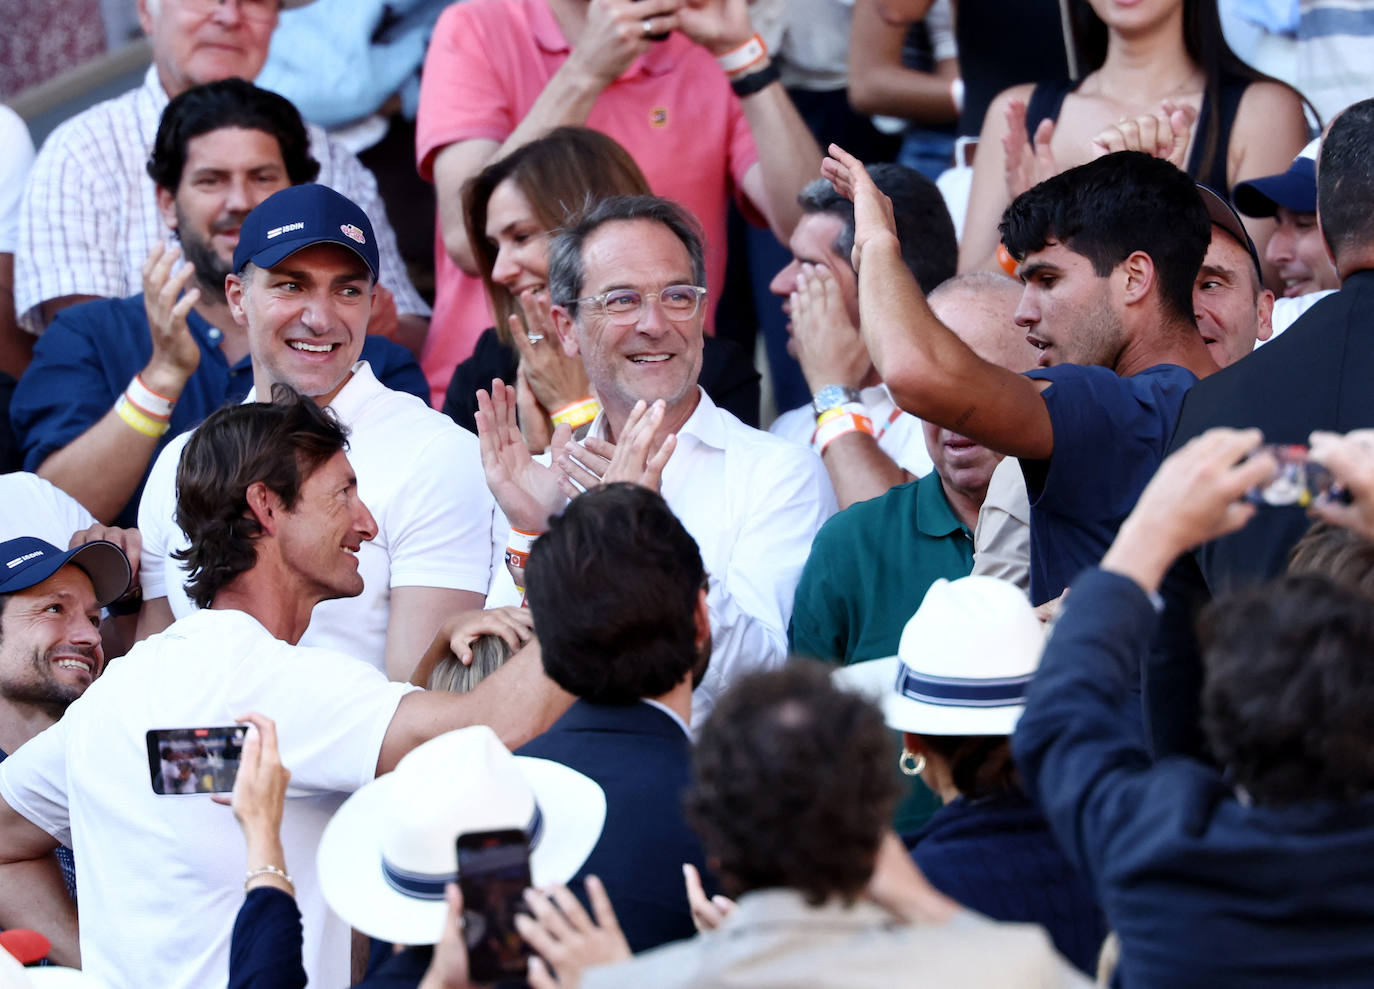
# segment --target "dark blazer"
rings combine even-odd
[[[663,711],[641,702],[623,706],[597,705],[579,699],[549,730],[515,752],[565,764],[599,783],[607,799],[607,819],[597,846],[569,885],[585,903],[581,880],[590,873],[602,879],[633,952],[695,935],[683,883],[682,864],[689,861],[705,874],[704,851],[683,817],[682,800],[690,778],[690,741],[682,727]]]

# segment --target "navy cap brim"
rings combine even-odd
[[[1315,164],[1309,159],[1299,159],[1293,163],[1287,171],[1281,174],[1262,177],[1237,184],[1233,196],[1237,209],[1246,215],[1258,218],[1273,217],[1279,206],[1296,213],[1316,213],[1316,189]]]
[[[130,586],[133,576],[130,564],[122,549],[112,542],[98,539],[62,553],[53,553],[24,567],[0,584],[0,593],[12,593],[32,587],[48,579],[68,564],[75,565],[91,579],[98,606],[103,607],[123,596]],[[42,543],[49,549],[55,548]]]
[[[378,281],[378,273],[372,266],[371,262],[356,245],[340,233],[337,237],[328,235],[319,235],[275,243],[245,260],[244,264],[251,263],[260,268],[273,268],[294,254],[309,247],[324,243],[333,244],[346,248],[360,258],[371,274],[374,282]],[[242,266],[238,271],[241,275]]]
[[[1262,282],[1263,272],[1259,255],[1255,245],[1233,207],[1218,192],[1199,182],[1197,188],[1213,225],[1222,227],[1247,251]]]

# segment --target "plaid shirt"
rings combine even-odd
[[[121,297],[142,293],[141,267],[152,246],[170,235],[156,208],[155,188],[145,168],[168,97],[152,66],[142,86],[78,114],[53,131],[36,157],[21,208],[15,278],[16,310],[25,329],[38,334],[42,329],[38,308],[44,301],[70,295]],[[398,313],[428,316],[430,311],[409,281],[373,175],[343,146],[331,140],[321,128],[308,124],[312,153],[321,164],[318,180],[355,201],[371,219],[380,249],[380,281],[394,292]]]

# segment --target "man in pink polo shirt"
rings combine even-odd
[[[610,135],[630,151],[657,194],[679,201],[697,217],[706,233],[708,283],[718,293],[724,277],[726,212],[730,193],[742,194],[785,243],[800,216],[796,194],[818,172],[819,149],[777,78],[777,71],[751,25],[745,0],[710,0],[690,8],[680,0],[469,0],[449,7],[437,22],[424,69],[416,134],[420,173],[436,183],[441,233],[436,244],[437,294],[434,319],[421,361],[438,405],[455,366],[470,354],[477,336],[493,322],[467,239],[461,199],[462,184],[485,165],[560,125],[586,125]]]

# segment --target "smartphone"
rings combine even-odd
[[[1278,464],[1278,471],[1273,479],[1248,491],[1245,500],[1260,506],[1294,506],[1306,508],[1318,499],[1324,497],[1334,500],[1348,500],[1346,493],[1334,480],[1329,470],[1308,458],[1308,447],[1297,444],[1274,444],[1262,446],[1258,452],[1269,452]]]
[[[528,839],[521,829],[461,833],[457,839],[458,879],[463,898],[465,938],[469,954],[470,980],[478,984],[513,979],[524,981],[527,970],[528,948],[515,927],[516,912],[526,912],[523,892],[530,884]]]
[[[152,787],[155,793],[163,795],[228,792],[232,790],[241,759],[242,745],[247,728],[243,725],[149,730],[146,734],[147,753]]]

